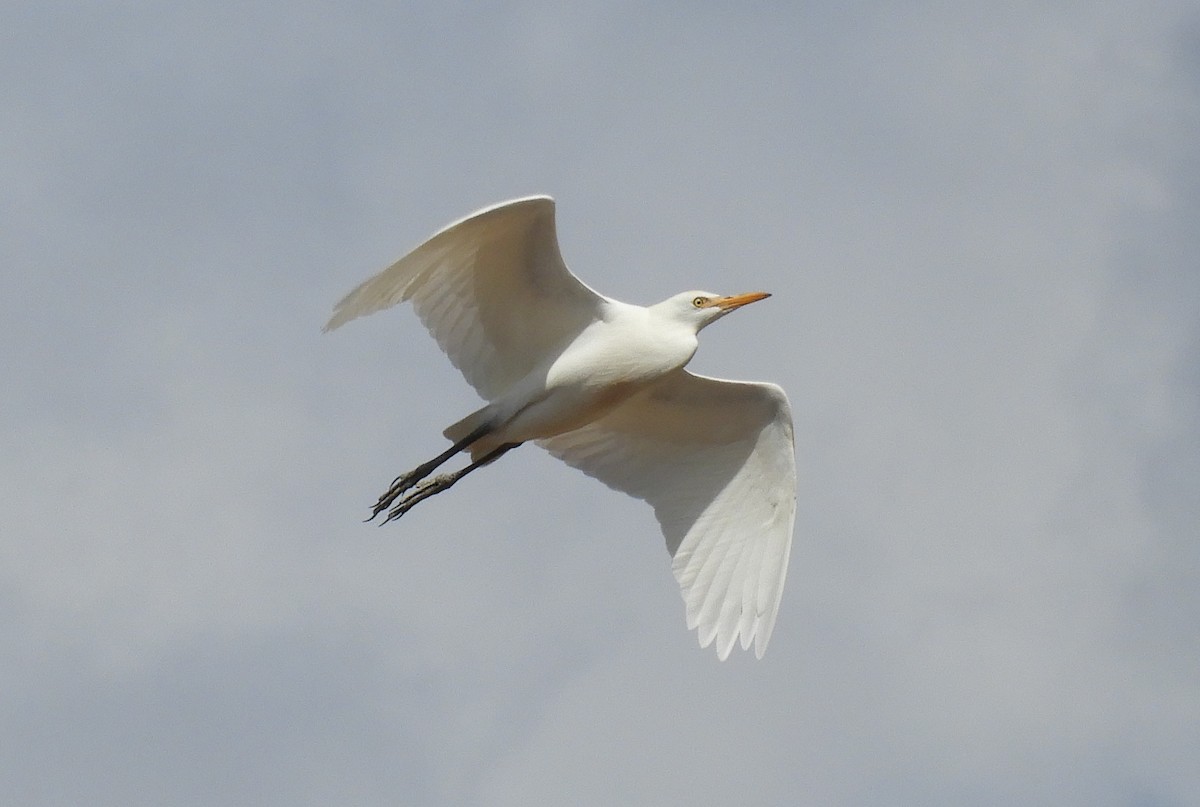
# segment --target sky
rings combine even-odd
[[[9,3],[0,8],[0,346],[0,803],[19,805],[452,805],[605,804],[1024,805],[1166,807],[1200,804],[1200,346],[1200,11],[1192,2],[911,3]],[[322,335],[335,300],[445,224],[487,204],[538,192],[555,196],[564,259],[592,287],[644,305],[691,287],[775,295],[704,331],[692,369],[717,376],[777,381],[789,392],[795,420],[798,512],[787,587],[766,658],[738,651],[724,663],[695,643],[652,511],[527,446],[382,529],[360,521],[393,477],[442,449],[441,429],[479,406],[476,396],[403,306]]]

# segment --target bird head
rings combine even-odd
[[[669,314],[674,318],[694,325],[696,332],[734,310],[743,306],[769,297],[770,293],[756,292],[727,296],[699,290],[694,290],[675,295],[660,305],[668,310]]]

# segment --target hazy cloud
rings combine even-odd
[[[1,670],[0,796],[12,804],[924,804],[1186,805],[1200,801],[1199,546],[1200,416],[1200,151],[1200,18],[1187,3],[757,7],[515,4],[484,6],[299,3],[295,5],[16,4],[0,12],[5,126],[0,127],[0,335],[4,348],[0,532]],[[778,380],[792,395],[801,472],[800,509],[788,588],[768,657],[718,660],[695,647],[651,512],[527,448],[382,530],[357,523],[390,477],[439,449],[442,429],[476,402],[409,311],[400,308],[324,337],[318,331],[340,294],[447,222],[485,204],[536,191],[556,195],[565,258],[595,288],[643,304],[688,287],[774,291],[771,302],[708,330],[694,367],[717,375]]]

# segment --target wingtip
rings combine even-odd
[[[695,630],[699,646],[703,649],[713,648],[719,660],[724,662],[731,656],[735,647],[740,645],[743,650],[749,650],[752,644],[756,659],[763,660],[771,634],[771,629],[764,630],[764,626],[759,619],[748,631],[736,627],[730,635],[723,635],[716,626],[706,627],[700,624],[700,620],[688,614],[688,630]]]
[[[547,194],[535,194],[531,195],[513,198],[485,206],[442,229],[447,230],[457,225],[476,218],[501,211],[532,204],[548,203],[552,209],[555,204],[554,198]]]

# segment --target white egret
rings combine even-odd
[[[761,659],[773,629],[785,579],[795,514],[795,467],[790,408],[784,391],[776,385],[707,378],[684,370],[698,347],[697,332],[733,310],[770,296],[762,292],[727,296],[691,290],[646,308],[623,303],[594,292],[567,269],[559,253],[553,199],[536,195],[488,207],[445,228],[385,270],[356,287],[337,304],[325,331],[407,300],[440,346],[487,404],[443,431],[453,445],[439,456],[398,477],[376,503],[371,519],[388,509],[384,524],[524,442],[534,441],[559,459],[616,489],[651,503],[660,523],[686,605],[688,627],[724,661],[739,637],[744,650],[753,642]],[[453,473],[430,477],[433,471],[461,451],[470,451],[471,463]]]

